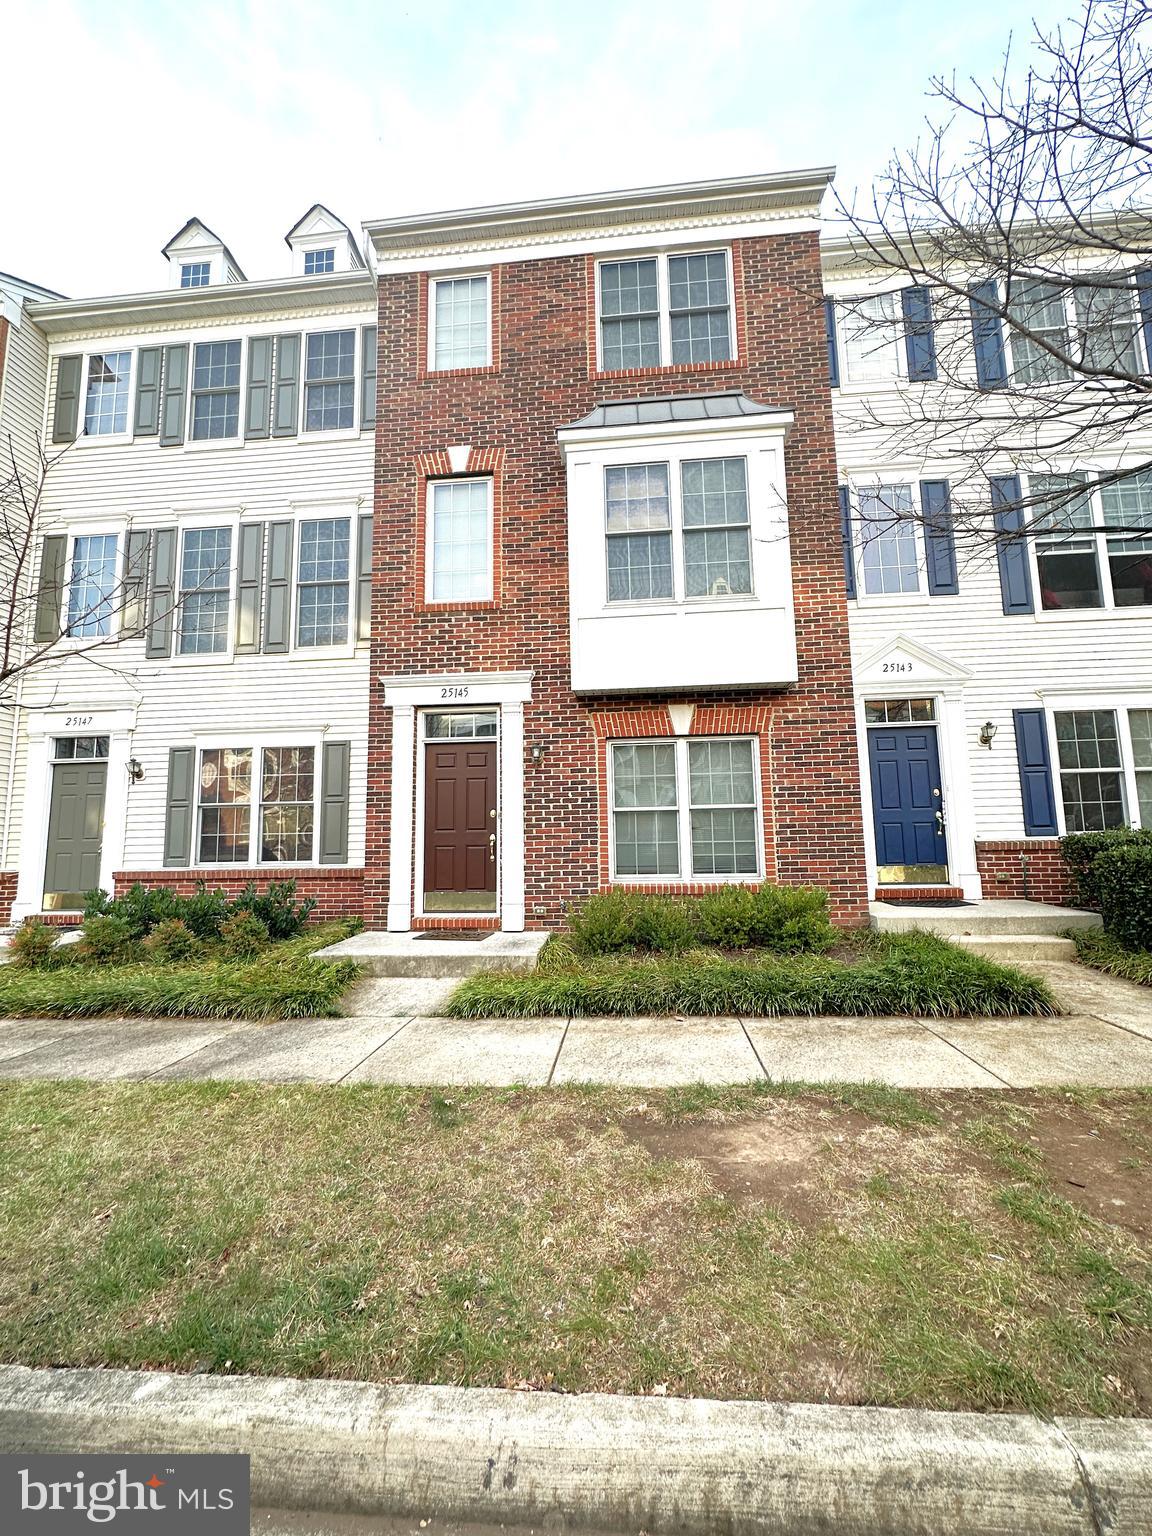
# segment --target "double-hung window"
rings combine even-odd
[[[305,251],[304,256],[304,275],[320,275],[334,272],[334,248],[325,248],[317,250]]]
[[[719,250],[600,262],[598,269],[599,367],[605,371],[727,361],[734,357],[734,335],[728,250]]]
[[[859,580],[865,595],[915,594],[921,591],[922,565],[913,487],[906,483],[861,487],[857,493],[858,504],[855,531]]]
[[[640,879],[754,877],[759,873],[761,840],[756,781],[758,762],[756,743],[751,739],[711,738],[653,742],[618,742],[610,744],[612,827],[612,878]]]
[[[1021,385],[1061,382],[1073,378],[1071,364],[1132,374],[1140,371],[1139,323],[1133,285],[1124,273],[1100,273],[1091,281],[1060,282],[1026,277],[1009,289],[1008,311],[1013,324],[1010,341],[1014,381]]]
[[[87,436],[101,436],[125,433],[128,429],[129,398],[132,354],[129,350],[91,354],[88,359],[85,400],[84,431]]]
[[[303,520],[300,524],[297,581],[297,647],[306,648],[343,644],[348,640],[350,598],[351,546],[351,520],[346,517]]]
[[[491,362],[491,322],[490,279],[487,273],[432,280],[429,368],[436,370],[489,366]]]
[[[75,638],[99,638],[111,635],[117,579],[118,538],[115,534],[78,535],[74,538],[68,588],[67,613],[67,634]]]
[[[900,342],[903,331],[899,293],[886,292],[880,294],[843,300],[836,305],[843,355],[843,368],[847,380],[853,383],[866,383],[894,381],[903,374]]]
[[[210,285],[211,265],[208,261],[182,263],[181,268],[180,288],[187,289],[205,287]]]
[[[1046,610],[1145,606],[1152,605],[1152,473],[1145,472],[1099,487],[1085,473],[1030,476],[1028,496],[1039,499],[1031,513],[1041,607]]]
[[[304,863],[313,859],[315,808],[315,748],[311,746],[266,746],[262,748],[249,745],[201,750],[199,764],[197,812],[197,862],[201,864]]]
[[[1152,828],[1152,709],[1146,708],[1056,710],[1053,717],[1065,828],[1070,833],[1105,830],[1131,825]]]
[[[231,528],[188,529],[184,532],[180,567],[178,637],[178,653],[182,655],[217,654],[227,652],[231,578]]]
[[[241,342],[236,340],[195,344],[193,356],[191,438],[195,441],[238,437],[239,425],[241,364]]]
[[[747,465],[743,456],[682,460],[675,468],[666,462],[610,466],[605,469],[605,526],[608,602],[714,598],[745,595],[753,593]]]
[[[429,487],[425,590],[426,600],[434,603],[490,601],[493,596],[493,527],[491,478],[432,481]]]
[[[350,429],[355,425],[355,331],[350,329],[309,334],[306,340],[304,427],[308,432]]]

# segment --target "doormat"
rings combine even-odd
[[[491,936],[494,930],[488,929],[440,929],[434,930],[416,931],[412,936],[415,941],[438,941],[442,942],[469,941],[477,941]]]
[[[896,909],[924,907],[943,908],[957,908],[978,905],[974,901],[956,899],[936,900],[929,898],[907,898],[894,900],[881,900],[880,904]]]

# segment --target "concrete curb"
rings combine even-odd
[[[812,1536],[845,1529],[862,1536],[1018,1536],[1121,1536],[1152,1531],[1152,1421],[1063,1419],[1050,1424],[1022,1415],[980,1415],[812,1405],[515,1393],[508,1391],[97,1370],[44,1370],[0,1366],[0,1452],[236,1452],[251,1455],[253,1506],[312,1511],[596,1527],[602,1530],[769,1536]]]

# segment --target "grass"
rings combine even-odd
[[[1096,1414],[1149,1411],[1152,1307],[1148,1245],[1115,1222],[1131,1217],[1132,1203],[1102,1219],[1073,1204],[1039,1134],[1056,1128],[1145,1158],[1152,1147],[1152,1094],[916,1094],[889,1088],[777,1085],[648,1092],[603,1089],[434,1091],[404,1088],[28,1082],[0,1090],[0,1360],[37,1365],[97,1365],[401,1381]]]
[[[334,962],[312,959],[312,951],[347,935],[349,925],[331,922],[305,931],[300,937],[277,944],[250,962],[204,959],[184,964],[145,962],[120,965],[68,965],[53,969],[38,969],[12,964],[0,966],[0,1017],[88,1017],[120,1015],[158,1017],[193,1017],[261,1020],[339,1015],[341,996],[360,974],[359,966],[347,961]]]
[[[791,1015],[904,1015],[931,1016],[1053,1014],[1058,1011],[1047,985],[1034,977],[971,954],[930,934],[864,934],[853,963],[823,955],[733,957],[716,951],[700,950],[677,956],[641,957],[579,957],[561,942],[551,940],[533,974],[480,973],[464,981],[447,1002],[444,1012],[455,1017],[698,1015],[733,1014],[748,1017]]]
[[[1152,986],[1152,952],[1127,949],[1101,928],[1072,930],[1070,934],[1076,946],[1079,960],[1084,964],[1112,975],[1147,986]]]

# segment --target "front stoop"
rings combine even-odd
[[[970,952],[1005,962],[1076,960],[1075,944],[1066,936],[1069,930],[1101,927],[1101,915],[1090,911],[1022,900],[987,900],[967,906],[920,906],[907,910],[875,902],[870,905],[871,926],[882,932],[928,931],[947,939]]]
[[[530,973],[534,969],[538,955],[550,935],[546,932],[494,932],[477,939],[429,937],[428,933],[365,931],[314,952],[319,959],[354,959],[372,977],[460,978],[477,972],[497,969]]]

